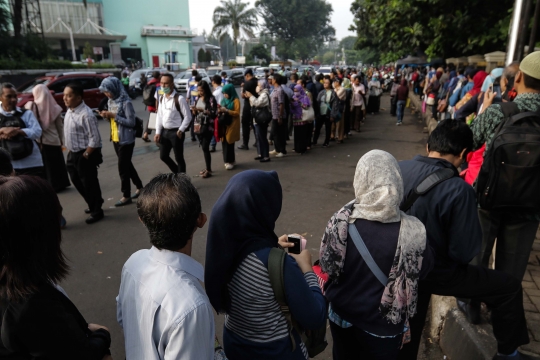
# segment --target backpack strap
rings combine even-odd
[[[441,183],[455,176],[455,172],[451,169],[447,168],[441,168],[425,177],[416,187],[413,191],[407,198],[405,202],[400,206],[400,210],[404,212],[408,211],[420,196],[424,195],[436,186]]]
[[[360,254],[372,272],[374,274],[385,288],[388,282],[388,277],[384,274],[375,261],[366,246],[362,238],[354,224],[349,224],[348,229],[349,234],[355,245]]]
[[[282,249],[276,248],[271,248],[268,260],[268,270],[271,284],[276,300],[280,307],[280,309],[283,313],[287,322],[288,331],[292,344],[292,351],[294,352],[296,348],[296,343],[292,331],[294,327],[290,310],[287,304],[286,299],[283,271],[286,253]]]

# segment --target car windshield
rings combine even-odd
[[[187,72],[183,72],[177,75],[176,78],[177,79],[189,79],[193,76],[192,75],[191,71]]]
[[[50,83],[50,79],[48,78],[43,78],[41,79],[37,79],[32,83],[28,86],[24,87],[25,88],[20,91],[22,93],[32,93],[32,91],[35,86],[40,84],[47,85]]]
[[[324,73],[329,73],[331,72],[329,68],[321,68],[320,67],[319,72]]]
[[[208,76],[213,76],[221,72],[219,71],[221,70],[215,69],[213,70],[208,70]]]
[[[137,70],[132,73],[131,72],[130,78],[131,80],[140,79],[141,74],[146,73],[146,70]]]

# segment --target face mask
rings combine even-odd
[[[172,91],[171,90],[170,88],[165,88],[163,87],[162,89],[164,94],[168,94]]]

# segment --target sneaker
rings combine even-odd
[[[276,157],[279,158],[281,158],[287,156],[287,154],[281,153],[277,153]]]
[[[238,145],[237,149],[244,150],[249,150],[248,146],[244,144],[243,144],[239,146]]]
[[[229,163],[230,164],[226,164],[225,168],[227,169],[225,170],[230,170],[234,169],[234,165]]]
[[[275,150],[273,150],[268,153],[271,155],[276,155],[279,153]]]
[[[506,355],[500,355],[498,354],[494,355],[493,360],[530,360],[539,359],[536,357],[532,357],[528,355],[526,355],[516,350],[516,354]]]
[[[269,158],[263,158],[265,159],[261,159],[260,162],[263,163],[269,162],[272,160]]]
[[[397,122],[396,125],[396,126],[400,126],[403,124],[401,122]]]
[[[329,144],[323,144],[322,147],[324,148],[328,148],[329,146]]]

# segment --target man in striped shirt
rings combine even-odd
[[[67,159],[67,169],[73,184],[86,201],[88,208],[84,211],[91,216],[85,220],[87,224],[91,224],[101,220],[104,216],[102,208],[103,201],[98,177],[97,167],[103,162],[101,150],[102,145],[97,120],[91,109],[84,103],[83,99],[84,91],[81,85],[77,83],[72,83],[67,85],[64,91],[64,102],[68,110],[65,116],[64,123],[65,146],[69,151]]]

